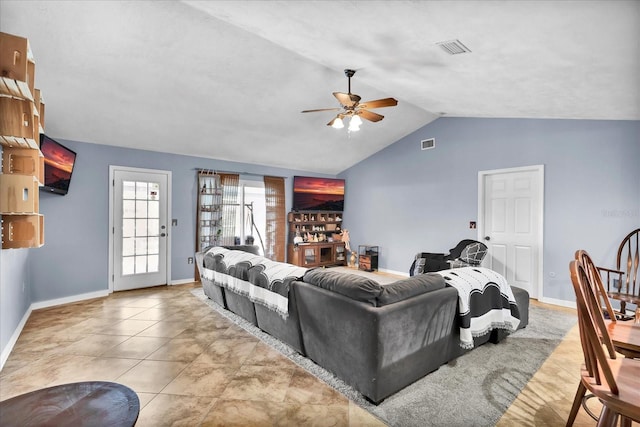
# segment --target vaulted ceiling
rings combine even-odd
[[[441,116],[458,117],[640,120],[640,1],[536,1],[70,1],[0,0],[0,31],[29,38],[36,63],[36,86],[42,90],[46,105],[46,133],[56,138],[337,174]],[[331,92],[347,92],[346,67],[357,70],[350,89],[364,100],[395,96],[399,106],[374,110],[386,117],[378,123],[364,122],[359,133],[325,126],[336,114],[332,112],[300,114],[305,109],[339,107]],[[448,55],[437,43],[452,40],[460,40],[471,52]]]

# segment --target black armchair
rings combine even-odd
[[[479,266],[486,255],[487,250],[487,246],[480,242],[470,239],[466,239],[459,242],[455,247],[451,249],[449,254],[439,253],[417,253],[410,269],[410,276],[431,272],[468,266]]]

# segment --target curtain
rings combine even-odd
[[[285,193],[284,178],[280,177],[272,177],[264,176],[265,193],[266,215],[265,256],[274,261],[285,262],[286,219],[285,204]]]
[[[222,215],[220,227],[220,235],[217,243],[219,246],[228,245],[234,245],[236,236],[236,223],[238,203],[239,174],[233,174],[219,173],[222,189]]]

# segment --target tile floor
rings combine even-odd
[[[380,421],[293,363],[197,300],[190,291],[200,283],[114,293],[108,297],[34,311],[0,374],[0,401],[36,389],[63,383],[87,380],[115,381],[127,385],[138,393],[142,408],[136,426],[182,425],[187,426],[383,426]],[[578,334],[575,327],[532,379],[500,421],[497,426],[563,426],[577,386],[581,352]],[[581,410],[574,426],[594,426],[595,422]]]

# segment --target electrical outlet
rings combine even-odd
[[[188,264],[193,264],[194,260],[194,258],[192,257],[188,257]]]

